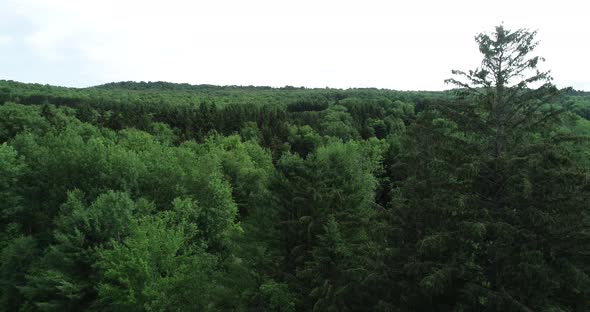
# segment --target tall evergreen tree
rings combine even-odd
[[[588,255],[582,251],[588,249],[588,206],[590,190],[584,171],[573,161],[569,152],[559,143],[573,139],[559,136],[556,131],[561,109],[552,103],[559,91],[551,84],[551,75],[537,67],[542,57],[530,56],[537,44],[534,33],[524,29],[511,31],[499,25],[492,34],[482,33],[475,38],[483,57],[481,67],[468,72],[452,71],[461,78],[446,80],[459,87],[457,101],[450,105],[434,106],[421,113],[416,124],[410,128],[406,149],[400,167],[406,175],[399,184],[391,205],[392,240],[403,256],[391,258],[396,265],[389,273],[408,283],[400,285],[413,290],[393,299],[413,310],[485,310],[494,311],[583,310],[588,292]]]
[[[279,209],[281,240],[284,260],[282,269],[285,278],[300,294],[304,298],[301,308],[315,311],[359,309],[368,297],[360,284],[366,274],[364,263],[371,245],[369,238],[369,224],[375,212],[373,200],[376,182],[372,174],[378,162],[361,152],[361,145],[355,142],[344,143],[336,142],[319,148],[304,160],[293,154],[288,154],[280,160],[273,187]],[[330,246],[336,241],[342,246]]]

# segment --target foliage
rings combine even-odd
[[[534,55],[536,33],[522,28],[513,32],[502,25],[475,38],[483,57],[479,69],[453,72],[458,76],[447,81],[457,89],[440,92],[406,92],[378,89],[317,89],[194,85],[159,82],[122,82],[78,89],[0,80],[0,311],[551,311],[587,311],[590,306],[590,148],[589,93],[570,89],[557,90],[548,71],[539,69],[543,59]]]

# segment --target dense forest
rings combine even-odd
[[[121,82],[86,88],[68,88],[0,80],[0,311],[545,311],[590,311],[590,92],[555,88],[548,72],[537,69],[543,59],[534,55],[536,33],[523,29],[512,31],[500,26],[491,33],[481,33],[475,38],[483,57],[479,69],[453,72],[448,91],[438,92],[373,89],[322,89],[195,85],[160,82]]]

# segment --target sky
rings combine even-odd
[[[75,87],[84,87],[115,81],[165,81],[196,84],[355,88],[371,87],[401,90],[443,90],[451,87],[443,82],[452,76],[451,69],[474,69],[482,60],[473,37],[480,32],[489,32],[502,22],[509,29],[526,28],[537,30],[540,43],[535,52],[547,59],[540,68],[551,70],[556,86],[590,91],[590,0],[533,1],[525,0],[464,1],[446,0],[381,1],[377,0],[220,0],[194,1],[170,0],[163,1],[137,0],[1,0],[0,21],[0,79]]]

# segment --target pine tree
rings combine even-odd
[[[284,259],[282,269],[285,278],[303,299],[301,303],[303,309],[310,310],[319,302],[315,309],[321,311],[328,307],[332,309],[353,309],[361,305],[366,298],[366,291],[360,283],[366,273],[363,262],[367,256],[370,244],[369,237],[370,228],[369,224],[375,213],[373,201],[376,182],[372,173],[377,162],[361,152],[361,145],[355,142],[342,143],[337,142],[318,149],[304,160],[295,154],[286,154],[279,162],[278,171],[273,184],[280,219],[281,244]],[[344,246],[337,247],[340,251],[348,249],[348,260],[340,257],[329,259],[335,252],[330,244],[337,241]],[[330,268],[339,271],[337,280],[326,270],[325,262],[334,261],[338,267]],[[327,288],[339,289],[336,293],[330,292]],[[336,222],[342,226],[337,230]]]
[[[95,269],[97,248],[107,245],[113,242],[120,242],[128,235],[131,218],[135,205],[126,193],[110,191],[101,195],[88,207],[84,204],[82,192],[76,190],[68,193],[68,200],[61,208],[60,215],[55,222],[57,227],[54,233],[54,244],[48,247],[45,253],[27,274],[27,283],[19,289],[31,305],[42,311],[78,311],[88,308],[96,298],[95,284],[97,280]]]
[[[457,100],[452,105],[436,105],[421,113],[415,125],[411,127],[399,170],[405,170],[405,178],[401,181],[391,204],[392,239],[404,256],[393,260],[405,270],[395,275],[408,283],[401,286],[412,289],[396,299],[415,310],[436,309],[531,311],[553,309],[579,310],[583,308],[588,287],[588,256],[581,250],[588,250],[588,203],[590,199],[590,188],[584,173],[561,143],[575,138],[560,136],[558,130],[562,108],[552,104],[559,93],[552,83],[550,73],[537,69],[542,57],[530,56],[537,45],[534,32],[523,29],[511,31],[499,25],[493,34],[482,33],[475,37],[483,57],[481,67],[468,72],[452,71],[462,78],[446,80],[459,87]]]
[[[476,39],[483,57],[481,67],[468,73],[457,71],[453,72],[468,79],[466,83],[452,78],[447,81],[463,88],[461,98],[475,102],[474,117],[460,112],[467,124],[475,119],[478,130],[465,129],[464,132],[474,132],[483,144],[482,154],[477,160],[478,176],[474,184],[475,204],[486,211],[486,251],[481,259],[488,263],[484,271],[490,285],[485,291],[499,298],[503,304],[521,309],[545,309],[553,306],[558,307],[579,308],[583,303],[583,289],[588,289],[588,257],[579,251],[588,249],[588,224],[584,220],[589,211],[590,189],[582,169],[575,162],[563,143],[578,138],[561,136],[557,130],[564,109],[554,104],[559,93],[554,85],[549,71],[542,71],[537,67],[544,58],[530,55],[539,43],[535,40],[536,32],[525,29],[511,31],[501,25],[491,34],[479,34]]]

